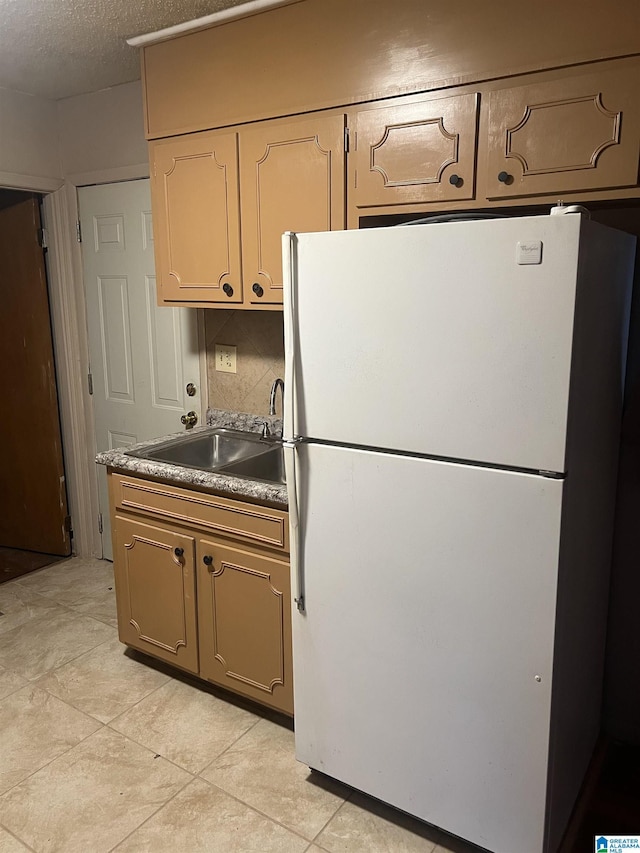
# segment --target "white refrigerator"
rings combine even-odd
[[[558,848],[598,736],[616,470],[635,239],[574,213],[285,236],[285,447],[292,547],[294,686],[296,755],[306,765],[495,853],[541,853]]]

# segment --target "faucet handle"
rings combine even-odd
[[[271,435],[269,424],[266,420],[265,422],[264,420],[261,435],[261,439],[266,439],[270,437]]]

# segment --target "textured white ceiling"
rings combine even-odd
[[[140,75],[138,50],[127,45],[126,38],[177,24],[240,4],[247,0],[0,0],[0,86],[53,99],[57,99],[98,90],[137,79]]]

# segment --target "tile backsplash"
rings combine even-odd
[[[282,312],[217,310],[205,310],[205,315],[208,385],[208,405],[213,408],[267,415],[270,387],[277,377],[284,378],[284,336]],[[215,344],[237,347],[237,372],[233,374],[215,370]],[[281,395],[277,394],[277,414],[281,416]]]

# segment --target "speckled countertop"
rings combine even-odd
[[[126,472],[146,477],[157,478],[170,481],[180,485],[192,486],[239,497],[287,507],[287,493],[286,486],[280,484],[242,478],[220,473],[186,467],[128,455],[123,451],[148,448],[166,441],[171,438],[185,437],[185,430],[174,434],[139,443],[130,447],[99,452],[96,457],[96,462]],[[193,435],[210,427],[223,427],[261,433],[264,422],[268,422],[272,432],[281,434],[282,423],[279,418],[211,409],[207,411],[206,426],[192,429],[188,434]]]

